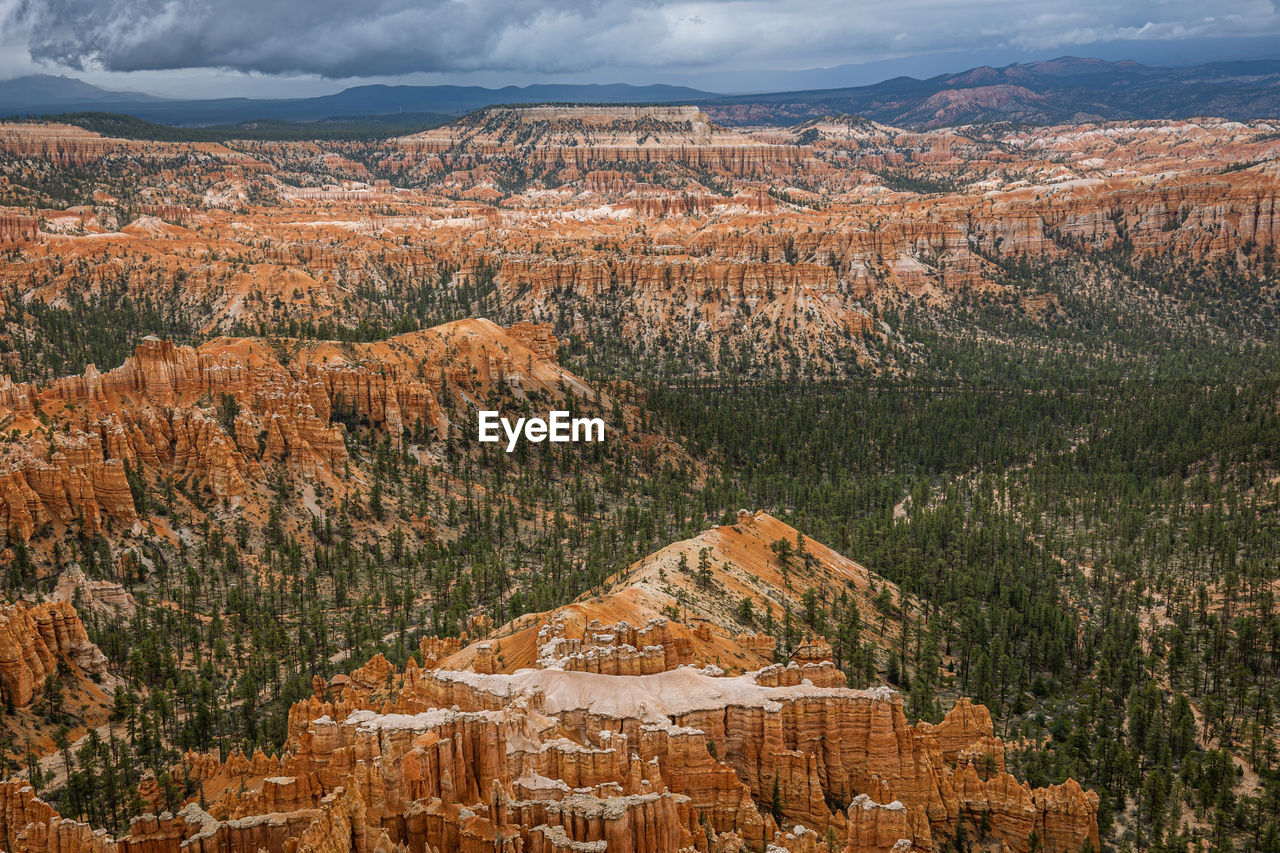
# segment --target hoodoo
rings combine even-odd
[[[173,771],[196,777],[205,791],[226,791],[204,811],[190,804],[177,819],[144,818],[108,850],[163,843],[211,850],[255,844],[275,849],[289,837],[302,839],[303,849],[373,851],[385,844],[411,850],[479,849],[497,843],[505,850],[590,849],[671,853],[746,845],[808,850],[807,831],[828,851],[935,850],[963,824],[991,826],[994,840],[1023,853],[1034,830],[1043,850],[1069,853],[1097,843],[1097,796],[1073,784],[1032,790],[1003,771],[1003,747],[985,716],[962,704],[937,727],[907,725],[899,693],[817,686],[807,680],[788,686],[763,686],[759,672],[732,677],[687,666],[648,675],[614,675],[549,668],[498,676],[413,666],[388,670],[375,689],[356,687],[354,679],[331,697],[318,694],[292,708],[285,751],[277,758],[231,759],[193,755]],[[10,850],[34,851],[64,824],[14,782],[7,793],[23,805],[9,817]],[[975,755],[995,755],[996,770],[978,770]],[[951,754],[943,749],[967,740],[967,747]]]

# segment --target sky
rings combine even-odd
[[[1280,56],[1280,13],[1270,0],[877,0],[776,0],[316,0],[0,0],[0,80],[31,73],[64,74],[109,88],[188,98],[223,96],[285,97],[318,95],[365,83],[460,83],[491,86],[537,82],[680,83],[720,92],[862,84],[902,73],[923,77],[974,66],[1070,55],[1172,64],[1239,57]]]

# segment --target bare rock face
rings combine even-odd
[[[86,533],[98,533],[109,517],[128,527],[137,522],[137,515],[122,459],[106,457],[101,436],[75,430],[53,445],[38,443],[0,447],[0,520],[6,531],[15,531],[26,540],[38,526],[51,522],[61,524],[77,523]]]
[[[66,601],[54,601],[32,606],[20,602],[0,605],[0,680],[17,707],[25,707],[40,695],[47,679],[57,674],[59,657],[88,675],[97,678],[106,676],[107,657],[88,639],[84,626],[74,608]]]
[[[285,752],[279,756],[191,754],[174,771],[226,792],[206,811],[190,804],[175,818],[143,818],[118,842],[68,824],[16,782],[0,786],[5,807],[0,824],[14,853],[183,849],[189,851],[253,850],[376,851],[419,850],[675,853],[681,850],[735,850],[776,845],[793,853],[937,850],[963,820],[986,819],[1005,849],[1026,853],[1034,833],[1047,851],[1077,851],[1084,842],[1097,843],[1097,797],[1073,783],[1033,790],[1001,772],[982,779],[959,742],[969,735],[988,743],[995,739],[985,710],[962,702],[939,726],[908,726],[896,691],[820,687],[809,681],[774,687],[759,672],[730,677],[686,666],[649,675],[618,675],[550,668],[491,674],[410,667],[401,672],[377,657],[342,684],[316,683],[316,695],[293,707]]]
[[[353,687],[367,691],[374,691],[388,684],[397,669],[382,654],[378,654],[364,665],[351,673],[350,680]]]
[[[93,132],[69,125],[33,124],[7,124],[0,128],[0,150],[17,157],[35,157],[52,161],[61,165],[79,165],[101,157],[113,148],[118,141],[105,138]]]
[[[647,675],[670,670],[693,662],[692,644],[688,637],[674,635],[665,616],[648,620],[644,628],[636,628],[624,621],[607,627],[595,619],[590,620],[582,630],[581,636],[571,636],[565,621],[557,620],[541,627],[537,635],[538,651],[537,667],[618,675]]]
[[[38,234],[38,221],[35,217],[14,213],[0,212],[0,247],[9,246],[16,246],[36,241]]]
[[[434,669],[445,659],[461,650],[463,643],[459,637],[447,637],[443,638],[427,636],[421,639],[419,643],[419,651],[424,666],[429,669]]]
[[[698,169],[738,175],[760,174],[798,162],[805,156],[799,148],[790,145],[766,142],[712,124],[697,107],[591,106],[556,107],[520,106],[492,108],[452,125],[401,138],[396,141],[405,158],[393,162],[408,164],[416,162],[442,169],[464,164],[519,156],[530,163],[546,163],[588,172],[597,168],[622,163],[683,163]]]
[[[107,657],[88,639],[86,630],[76,610],[67,602],[50,601],[33,607],[30,611],[42,640],[53,653],[67,658],[89,676],[101,677],[106,674]]]
[[[1004,744],[993,736],[994,727],[988,710],[985,706],[973,704],[968,698],[961,697],[941,723],[934,726],[923,722],[917,726],[926,737],[931,735],[944,760],[950,764],[969,763],[988,765],[996,772],[1004,772]]]
[[[10,850],[20,849],[17,844],[19,833],[24,831],[28,826],[41,826],[47,829],[53,821],[59,820],[57,813],[52,807],[37,798],[34,791],[25,780],[9,780],[0,783],[0,840],[3,840],[5,849]]]
[[[61,574],[52,595],[54,601],[66,602],[87,608],[90,613],[95,613],[125,617],[132,617],[136,611],[137,604],[133,596],[121,585],[112,581],[88,579],[80,567],[73,565]]]
[[[37,631],[35,621],[27,607],[21,603],[0,606],[0,677],[8,694],[19,707],[27,706],[42,689],[46,679],[56,672],[56,661],[52,652]]]
[[[879,804],[866,794],[858,794],[850,804],[848,810],[848,827],[845,850],[850,852],[861,851],[868,853],[903,853],[904,849],[926,851],[933,850],[933,841],[929,824],[918,811],[908,809],[902,802],[896,800],[886,804]]]

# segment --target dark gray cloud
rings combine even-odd
[[[0,31],[4,49],[24,51],[35,64],[115,73],[212,67],[265,74],[311,74],[329,78],[493,72],[546,75],[626,69],[658,72],[739,67],[809,67],[942,51],[1004,46],[1019,50],[1068,52],[1079,46],[1120,40],[1215,38],[1280,33],[1276,6],[1266,0],[1162,0],[1138,2],[1035,0],[863,0],[788,2],[757,0],[393,0],[218,0],[0,0]]]

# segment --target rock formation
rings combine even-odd
[[[190,804],[177,817],[139,818],[127,837],[115,841],[71,827],[14,781],[0,789],[7,802],[3,829],[13,851],[141,849],[147,838],[192,850],[253,849],[434,850],[615,850],[641,853],[718,848],[736,838],[754,849],[769,843],[794,851],[899,850],[902,838],[919,850],[932,850],[964,820],[986,819],[999,842],[1023,853],[1033,831],[1048,851],[1077,851],[1086,841],[1097,845],[1096,797],[1074,783],[1033,791],[1002,772],[984,782],[968,764],[947,762],[938,742],[954,746],[966,730],[981,740],[994,738],[988,719],[975,706],[961,705],[938,727],[907,725],[898,693],[883,688],[866,691],[812,685],[763,686],[756,672],[732,678],[687,667],[639,677],[548,669],[490,675],[409,667],[404,673],[375,658],[376,677],[351,680],[336,700],[309,698],[291,712],[287,748],[280,758],[188,755],[184,771],[199,781],[243,779],[243,796],[232,785],[206,812]],[[381,689],[356,686],[365,680],[394,682],[395,701],[377,698]],[[48,847],[48,838],[67,835],[71,846]],[[832,811],[831,800],[849,805]]]
[[[848,830],[846,838],[846,849],[852,851],[865,851],[869,853],[902,853],[904,840],[910,846],[905,848],[925,851],[933,849],[932,834],[928,823],[918,811],[908,809],[901,801],[895,800],[884,804],[876,803],[868,794],[860,794],[851,801],[848,810]]]
[[[444,168],[462,161],[469,165],[515,155],[530,163],[549,163],[586,172],[623,163],[654,163],[677,162],[696,168],[738,175],[750,175],[788,167],[805,156],[800,148],[763,142],[716,126],[695,107],[576,106],[572,107],[519,106],[489,109],[454,124],[396,140],[403,157],[427,160]]]
[[[64,600],[29,606],[21,602],[0,605],[0,682],[17,707],[26,707],[42,693],[47,679],[57,675],[60,660],[89,676],[99,680],[106,676],[107,657],[88,639],[84,626],[74,608]]]
[[[665,617],[655,617],[639,630],[624,622],[606,627],[597,620],[589,620],[580,636],[570,638],[568,626],[562,619],[544,624],[537,634],[538,652],[537,667],[618,675],[646,675],[670,670],[693,662],[692,640],[688,637],[674,635]],[[494,672],[495,668],[482,666],[478,656],[476,670]]]
[[[362,322],[403,323],[402,308],[433,287],[494,286],[510,318],[560,323],[555,335],[619,329],[644,349],[669,348],[668,339],[704,349],[710,371],[727,350],[769,360],[774,339],[785,336],[806,375],[896,369],[891,335],[874,320],[877,311],[914,303],[934,309],[975,293],[1006,299],[1037,319],[1056,315],[1058,299],[1046,291],[1009,286],[1006,264],[1121,253],[1140,263],[1170,255],[1188,263],[1223,262],[1260,281],[1277,238],[1275,163],[1280,147],[1269,124],[1210,120],[1130,122],[966,133],[955,129],[916,133],[851,117],[823,117],[792,128],[725,129],[689,107],[529,107],[490,109],[424,133],[366,144],[304,142],[164,143],[110,139],[64,124],[0,123],[0,151],[56,167],[102,161],[138,170],[180,155],[208,190],[197,194],[150,173],[133,222],[117,222],[116,197],[100,189],[92,206],[0,212],[0,244],[9,256],[0,270],[0,292],[52,304],[122,288],[133,301],[158,298],[188,316],[201,336],[302,323],[356,330]],[[401,174],[414,190],[367,182],[371,169]],[[313,174],[317,185],[297,188],[277,175],[302,170]],[[249,205],[248,185],[285,203]],[[559,317],[566,293],[577,296],[576,317]],[[552,336],[529,348],[545,359]]]
[[[33,242],[37,239],[38,231],[38,221],[35,217],[0,211],[0,247],[13,246]]]
[[[773,666],[777,644],[773,637],[745,632],[739,609],[744,598],[752,602],[754,614],[762,620],[767,608],[800,610],[805,589],[812,587],[824,605],[843,596],[863,613],[874,612],[879,589],[885,589],[896,606],[906,608],[923,620],[919,603],[901,594],[895,585],[819,542],[805,541],[805,555],[793,558],[784,572],[771,545],[780,539],[794,544],[800,535],[796,529],[765,512],[742,512],[736,524],[715,527],[642,558],[609,580],[610,593],[584,595],[578,601],[545,613],[527,614],[487,633],[486,639],[443,658],[443,666],[495,673],[530,668],[548,668],[619,675],[653,674],[690,663],[715,666],[732,673],[759,669],[761,682],[773,686],[794,686],[806,680],[823,687],[845,686],[845,676],[831,659],[831,647],[818,637],[809,638],[788,665]],[[886,649],[894,645],[898,628],[891,624],[879,631],[869,622],[861,628],[862,641]],[[695,569],[704,555],[716,584],[700,583]],[[691,621],[688,625],[666,618],[674,610]]]
[[[130,618],[136,613],[137,603],[133,595],[120,584],[112,581],[87,578],[80,566],[72,566],[61,574],[52,595],[54,601],[67,602],[85,609],[89,612]]]
[[[0,152],[17,158],[46,160],[62,166],[78,166],[113,156],[160,162],[175,155],[218,162],[233,162],[252,163],[248,158],[217,143],[181,143],[147,142],[106,137],[78,126],[41,122],[0,122]]]
[[[465,321],[359,348],[348,356],[327,345],[314,345],[284,362],[263,342],[252,339],[217,339],[197,349],[148,336],[122,365],[103,374],[90,364],[82,375],[57,380],[43,387],[0,380],[0,410],[26,420],[27,435],[0,445],[0,529],[28,540],[43,525],[72,526],[93,535],[112,525],[127,530],[140,524],[129,470],[157,480],[170,476],[225,504],[238,504],[269,465],[280,465],[301,477],[332,482],[349,467],[342,419],[357,419],[386,434],[397,450],[407,437],[423,442],[446,437],[450,425],[426,377],[447,376],[446,393],[473,396],[497,387],[506,392],[541,391],[556,399],[569,392],[589,397],[595,392],[554,363],[556,340],[544,327],[525,323],[511,336],[488,321]],[[37,430],[36,411],[54,417],[60,431]]]
[[[346,450],[352,424],[408,459],[433,460],[479,400],[604,396],[555,364],[560,346],[601,345],[622,337],[646,356],[705,351],[691,372],[794,353],[800,373],[895,372],[913,353],[879,316],[986,297],[1024,311],[1028,323],[1055,317],[1058,296],[1009,279],[1035,262],[1208,265],[1273,290],[1279,145],[1271,122],[1140,122],[911,132],[851,117],[821,117],[790,128],[722,129],[693,107],[493,108],[418,135],[366,143],[260,142],[191,145],[111,139],[67,125],[0,123],[0,151],[23,168],[113,167],[137,184],[126,207],[108,181],[64,210],[30,205],[0,213],[0,336],[36,335],[28,305],[155,300],[190,320],[192,347],[148,337],[122,365],[41,384],[0,377],[0,536],[47,543],[68,532],[107,536],[126,570],[145,575],[153,557],[124,538],[174,533],[144,507],[169,480],[189,522],[198,506],[257,509],[268,477],[286,476],[327,497],[357,496],[373,482]],[[1096,798],[1073,782],[1033,790],[1010,775],[987,710],[961,699],[941,723],[909,725],[892,690],[851,690],[828,645],[810,636],[788,661],[762,629],[763,612],[797,611],[808,587],[828,609],[846,602],[870,615],[880,594],[919,627],[925,608],[871,571],[813,542],[783,565],[770,544],[799,534],[767,513],[744,513],[735,521],[660,550],[610,579],[610,591],[497,627],[472,617],[458,620],[477,642],[429,637],[404,673],[380,656],[326,682],[292,708],[282,754],[188,754],[181,770],[206,784],[210,805],[139,818],[121,840],[55,815],[19,782],[0,786],[4,850],[77,851],[568,851],[779,848],[795,851],[941,849],[961,825],[990,825],[997,846],[1023,853],[1034,833],[1049,851],[1096,844]],[[0,680],[18,705],[32,703],[61,658],[92,677],[102,665],[67,601],[98,613],[130,611],[128,592],[71,570],[59,577],[55,605],[9,604],[0,615]],[[480,319],[354,345],[318,339],[368,340],[367,327],[415,328],[441,297],[476,299],[523,321],[506,330]],[[860,626],[859,643],[881,657],[901,639],[895,622]],[[692,569],[705,557],[717,575],[709,589]],[[42,375],[4,352],[16,379]],[[416,512],[404,527],[431,528]]]

